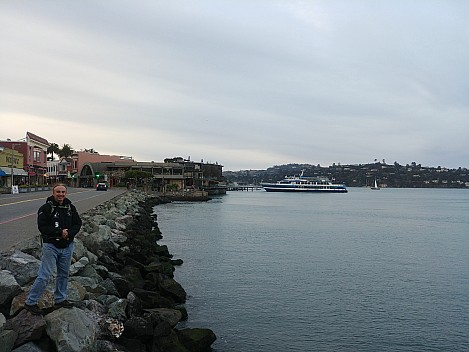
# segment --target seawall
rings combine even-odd
[[[156,243],[161,237],[156,218],[152,213],[154,205],[168,201],[159,197],[138,191],[130,191],[80,215],[84,221],[82,229],[75,239],[75,249],[70,274],[69,299],[76,304],[70,309],[53,307],[53,293],[55,281],[51,282],[39,303],[45,314],[41,316],[36,316],[23,309],[25,300],[40,264],[41,247],[38,237],[22,242],[10,251],[0,255],[0,331],[1,351],[23,351],[27,350],[54,351],[199,351],[209,350],[216,337],[210,329],[177,329],[178,322],[188,317],[185,308],[186,292],[174,279],[175,266],[182,264],[182,260],[174,260],[166,247]]]

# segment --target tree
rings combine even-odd
[[[127,179],[135,179],[139,180],[144,179],[149,179],[153,177],[152,173],[138,170],[130,170],[125,172],[125,176],[123,176]]]
[[[95,148],[91,148],[89,149],[85,148],[84,151],[85,152],[86,152],[94,154],[99,154],[98,152],[93,149]]]
[[[58,155],[60,151],[60,148],[58,144],[56,143],[51,143],[49,147],[47,149],[47,154],[51,154],[52,160],[54,160],[54,153]]]
[[[72,148],[69,144],[64,144],[58,153],[59,156],[62,157],[70,157],[73,153],[74,152]]]
[[[140,185],[144,184],[153,178],[153,174],[151,172],[147,172],[138,170],[130,170],[125,172],[124,177],[126,179],[131,183],[138,185]]]

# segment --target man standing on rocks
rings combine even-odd
[[[75,236],[81,228],[82,222],[75,207],[66,196],[67,191],[64,184],[57,184],[53,186],[52,196],[47,198],[46,203],[39,208],[37,221],[43,242],[41,264],[38,271],[38,275],[31,288],[28,296],[25,302],[25,309],[36,315],[42,315],[43,311],[38,307],[38,302],[54,273],[57,269],[56,285],[54,293],[54,308],[70,308],[74,305],[67,300],[67,292],[69,273],[74,247],[73,241]]]

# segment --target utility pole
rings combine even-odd
[[[11,193],[13,193],[14,179],[14,172],[13,168],[14,164],[13,165],[14,153],[14,149],[16,145],[20,145],[21,144],[16,144],[12,143],[11,146],[11,180]]]

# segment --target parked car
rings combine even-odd
[[[107,191],[108,186],[107,185],[106,183],[98,183],[96,187],[96,190],[99,191]]]

